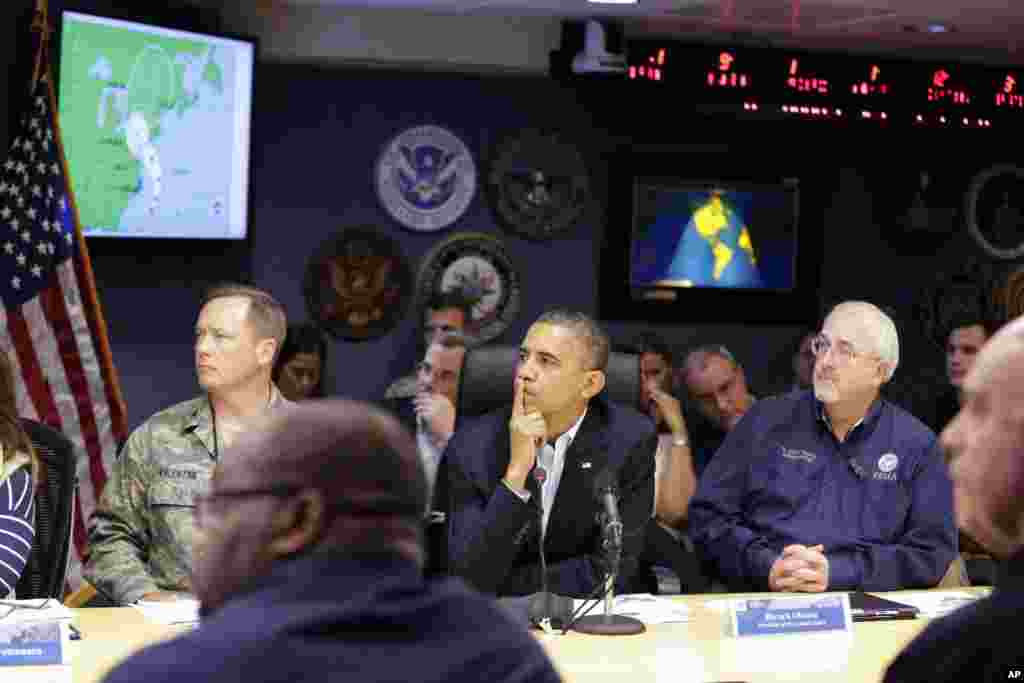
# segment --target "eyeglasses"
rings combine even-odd
[[[301,489],[293,485],[279,485],[262,488],[220,490],[206,494],[199,494],[195,496],[194,516],[196,525],[201,528],[205,526],[216,516],[215,505],[218,500],[234,498],[259,497],[285,497],[293,495]]]
[[[874,356],[875,354],[857,351],[849,342],[841,340],[834,344],[828,337],[823,334],[819,334],[812,339],[811,344],[811,351],[815,357],[823,357],[834,347],[836,360],[841,363],[846,363],[858,357],[863,357]]]

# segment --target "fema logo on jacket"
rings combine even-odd
[[[406,228],[422,232],[432,232],[448,227],[465,213],[475,194],[477,183],[477,169],[469,150],[461,140],[449,131],[437,126],[428,125],[406,129],[388,143],[377,163],[376,182],[378,197],[389,214]]]

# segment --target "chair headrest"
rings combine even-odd
[[[511,402],[516,365],[518,361],[519,348],[510,346],[483,346],[467,350],[461,374],[457,408],[459,419],[483,414]],[[606,384],[602,394],[606,399],[638,409],[640,399],[640,371],[638,355],[611,351],[606,369]]]

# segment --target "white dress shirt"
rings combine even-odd
[[[542,533],[546,533],[546,528],[557,490],[564,469],[566,452],[573,441],[587,413],[586,408],[570,429],[557,438],[554,445],[546,441],[538,451],[538,466],[544,468],[547,473],[541,489],[541,503],[543,512],[542,521]]]

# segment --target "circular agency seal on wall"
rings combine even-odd
[[[547,240],[567,233],[586,211],[590,197],[590,185],[586,167],[582,157],[576,147],[559,139],[557,135],[529,131],[503,140],[498,146],[487,176],[487,185],[492,207],[500,222],[510,230],[530,239]]]
[[[465,331],[478,343],[487,342],[499,336],[519,313],[521,292],[519,277],[505,251],[504,244],[493,236],[481,233],[458,233],[437,244],[424,258],[418,277],[417,287],[423,306],[433,293],[459,291],[470,305],[472,315]]]
[[[396,240],[370,227],[353,227],[346,229],[320,247],[309,262],[304,283],[304,293],[310,316],[335,337],[361,342],[384,335],[401,319],[412,294],[413,275]]]
[[[1010,260],[1024,256],[1024,202],[1020,199],[1024,191],[1024,168],[1011,164],[998,164],[981,171],[971,181],[965,197],[965,215],[968,229],[977,244],[992,258]]]
[[[408,129],[395,136],[386,146],[377,163],[376,170],[376,186],[379,199],[391,216],[405,227],[418,232],[430,232],[444,229],[460,218],[468,208],[476,192],[477,180],[476,165],[466,145],[450,131],[437,126],[427,125]]]

